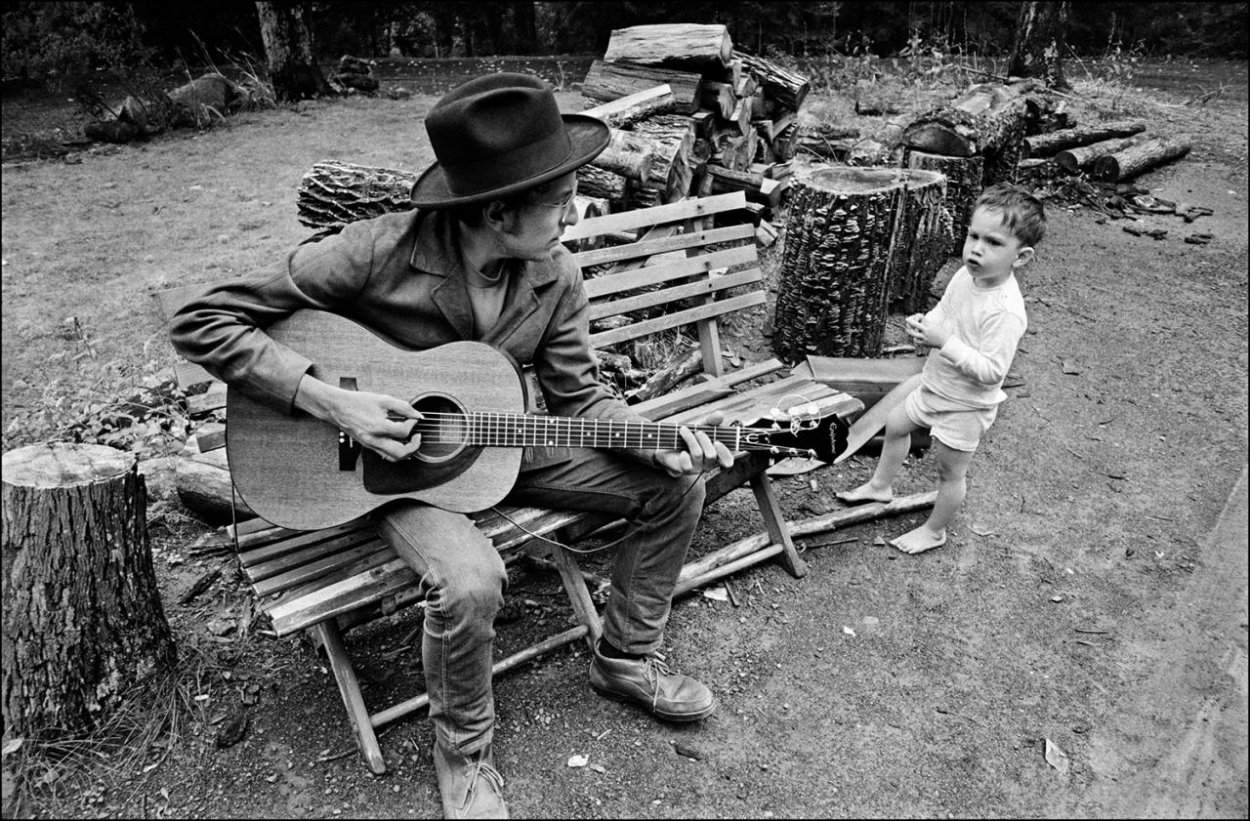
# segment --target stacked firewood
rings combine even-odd
[[[609,168],[602,159],[578,172],[581,192],[606,200],[612,212],[676,201],[681,198],[742,190],[747,194],[752,221],[759,226],[759,241],[768,245],[777,235],[769,222],[788,185],[791,159],[799,142],[798,112],[811,87],[808,79],[775,63],[734,48],[725,25],[667,24],[638,26],[613,31],[604,58],[594,61],[581,88],[587,111],[650,148],[651,161],[645,175],[623,167]]]

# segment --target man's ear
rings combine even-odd
[[[1020,249],[1016,259],[1012,264],[1013,269],[1022,267],[1034,259],[1035,253],[1035,248],[1027,246]]]
[[[509,207],[503,200],[492,200],[483,207],[483,220],[484,224],[502,233],[510,232],[514,226],[516,214],[516,210]]]

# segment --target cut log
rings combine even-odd
[[[627,62],[651,66],[687,67],[696,71],[711,67],[723,68],[729,65],[732,54],[732,43],[727,27],[721,24],[657,24],[635,26],[612,31],[603,59],[607,62]]]
[[[596,101],[610,102],[665,84],[669,85],[674,96],[675,112],[689,115],[699,109],[699,88],[702,78],[700,74],[669,68],[659,68],[624,62],[608,62],[597,59],[591,66],[583,83],[582,95]]]
[[[1044,133],[1025,137],[1022,152],[1022,159],[1052,156],[1062,150],[1117,138],[1128,137],[1146,130],[1144,122],[1116,121]]]
[[[773,100],[786,110],[798,112],[810,90],[810,81],[807,77],[784,68],[766,59],[734,50],[733,59],[741,60],[744,69],[755,78],[764,91],[766,98]]]
[[[861,136],[858,128],[800,117],[801,133],[797,136],[796,147],[811,155],[828,159],[844,160],[851,147]]]
[[[47,737],[97,728],[114,713],[132,687],[175,664],[176,650],[155,577],[146,522],[147,491],[133,455],[106,446],[58,444],[24,447],[3,455],[3,619],[2,664],[3,724],[5,737]]]
[[[225,448],[219,447],[201,452],[193,439],[188,442],[179,455],[175,471],[175,486],[180,500],[185,507],[209,524],[218,525],[255,518],[256,514],[234,493]],[[199,429],[199,438],[211,437],[224,430],[224,426],[219,424],[206,424]]]
[[[941,173],[947,178],[945,204],[951,218],[951,244],[946,250],[947,255],[958,253],[964,240],[974,204],[983,189],[983,158],[979,156],[969,157],[948,157],[910,149],[906,157],[906,167]]]
[[[1059,151],[1054,157],[1056,163],[1067,172],[1072,174],[1085,170],[1092,170],[1095,162],[1099,157],[1120,151],[1136,143],[1149,139],[1143,132],[1130,136],[1110,139]]]
[[[940,193],[939,175],[917,170],[856,168],[822,165],[793,174],[774,320],[773,347],[778,357],[794,363],[811,354],[870,357],[879,356],[894,267],[902,264],[891,246],[913,241],[895,229],[897,215],[904,212],[909,188]]]
[[[595,159],[595,165],[634,181],[645,182],[650,178],[654,152],[654,147],[651,142],[642,138],[636,132],[613,129],[609,129],[609,144]]]
[[[410,192],[419,175],[411,172],[385,168],[362,166],[330,160],[316,163],[302,178],[297,193],[298,220],[304,225],[318,230],[338,230],[348,223],[411,209]]]
[[[622,175],[609,171],[594,164],[588,164],[577,169],[576,173],[579,191],[588,196],[595,198],[603,199],[615,204],[623,204],[628,196],[629,192],[628,180]],[[656,164],[652,162],[652,172]]]
[[[692,187],[694,167],[693,149],[695,141],[695,122],[689,117],[673,114],[656,116],[632,125],[632,132],[643,136],[654,145],[654,157],[649,178],[630,191],[629,201],[635,208],[674,202],[688,195]]]
[[[627,402],[632,405],[666,394],[683,381],[703,370],[702,351],[697,343],[688,346],[652,375],[637,389],[626,394]]]
[[[1015,182],[1021,185],[1034,189],[1056,181],[1067,174],[1051,156],[1042,158],[1033,158],[1021,160],[1016,169]]]
[[[613,128],[624,129],[636,122],[660,114],[669,113],[675,109],[676,102],[671,86],[664,83],[609,102],[602,102],[585,109],[580,113],[598,118]]]
[[[1095,160],[1093,174],[1094,178],[1105,181],[1117,182],[1133,178],[1147,170],[1167,162],[1184,157],[1191,149],[1190,144],[1161,138],[1154,138],[1127,146],[1115,152],[1102,156]]]
[[[1022,150],[1027,105],[1024,97],[1011,87],[997,84],[983,84],[971,88],[949,106],[928,112],[916,118],[904,131],[903,142],[907,147],[932,154],[963,157],[982,155],[985,159],[984,182],[987,186],[1010,178]]]

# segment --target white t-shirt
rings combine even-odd
[[[1023,298],[1014,275],[995,288],[980,288],[965,267],[961,267],[949,282],[939,303],[927,314],[927,318],[950,330],[951,336],[945,345],[931,350],[922,373],[922,385],[937,395],[970,408],[994,408],[1007,397],[1001,388],[1028,323]]]

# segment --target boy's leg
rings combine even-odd
[[[924,524],[890,541],[890,544],[907,553],[915,554],[944,545],[947,536],[946,529],[962,505],[966,495],[966,475],[974,452],[956,450],[939,441],[935,441],[935,451],[939,474],[939,484],[935,506]]]
[[[835,494],[835,498],[850,503],[875,502],[889,502],[893,497],[892,482],[905,460],[910,448],[911,433],[920,427],[907,412],[907,402],[903,401],[894,407],[887,418],[883,447],[873,477],[866,483],[850,491]]]

